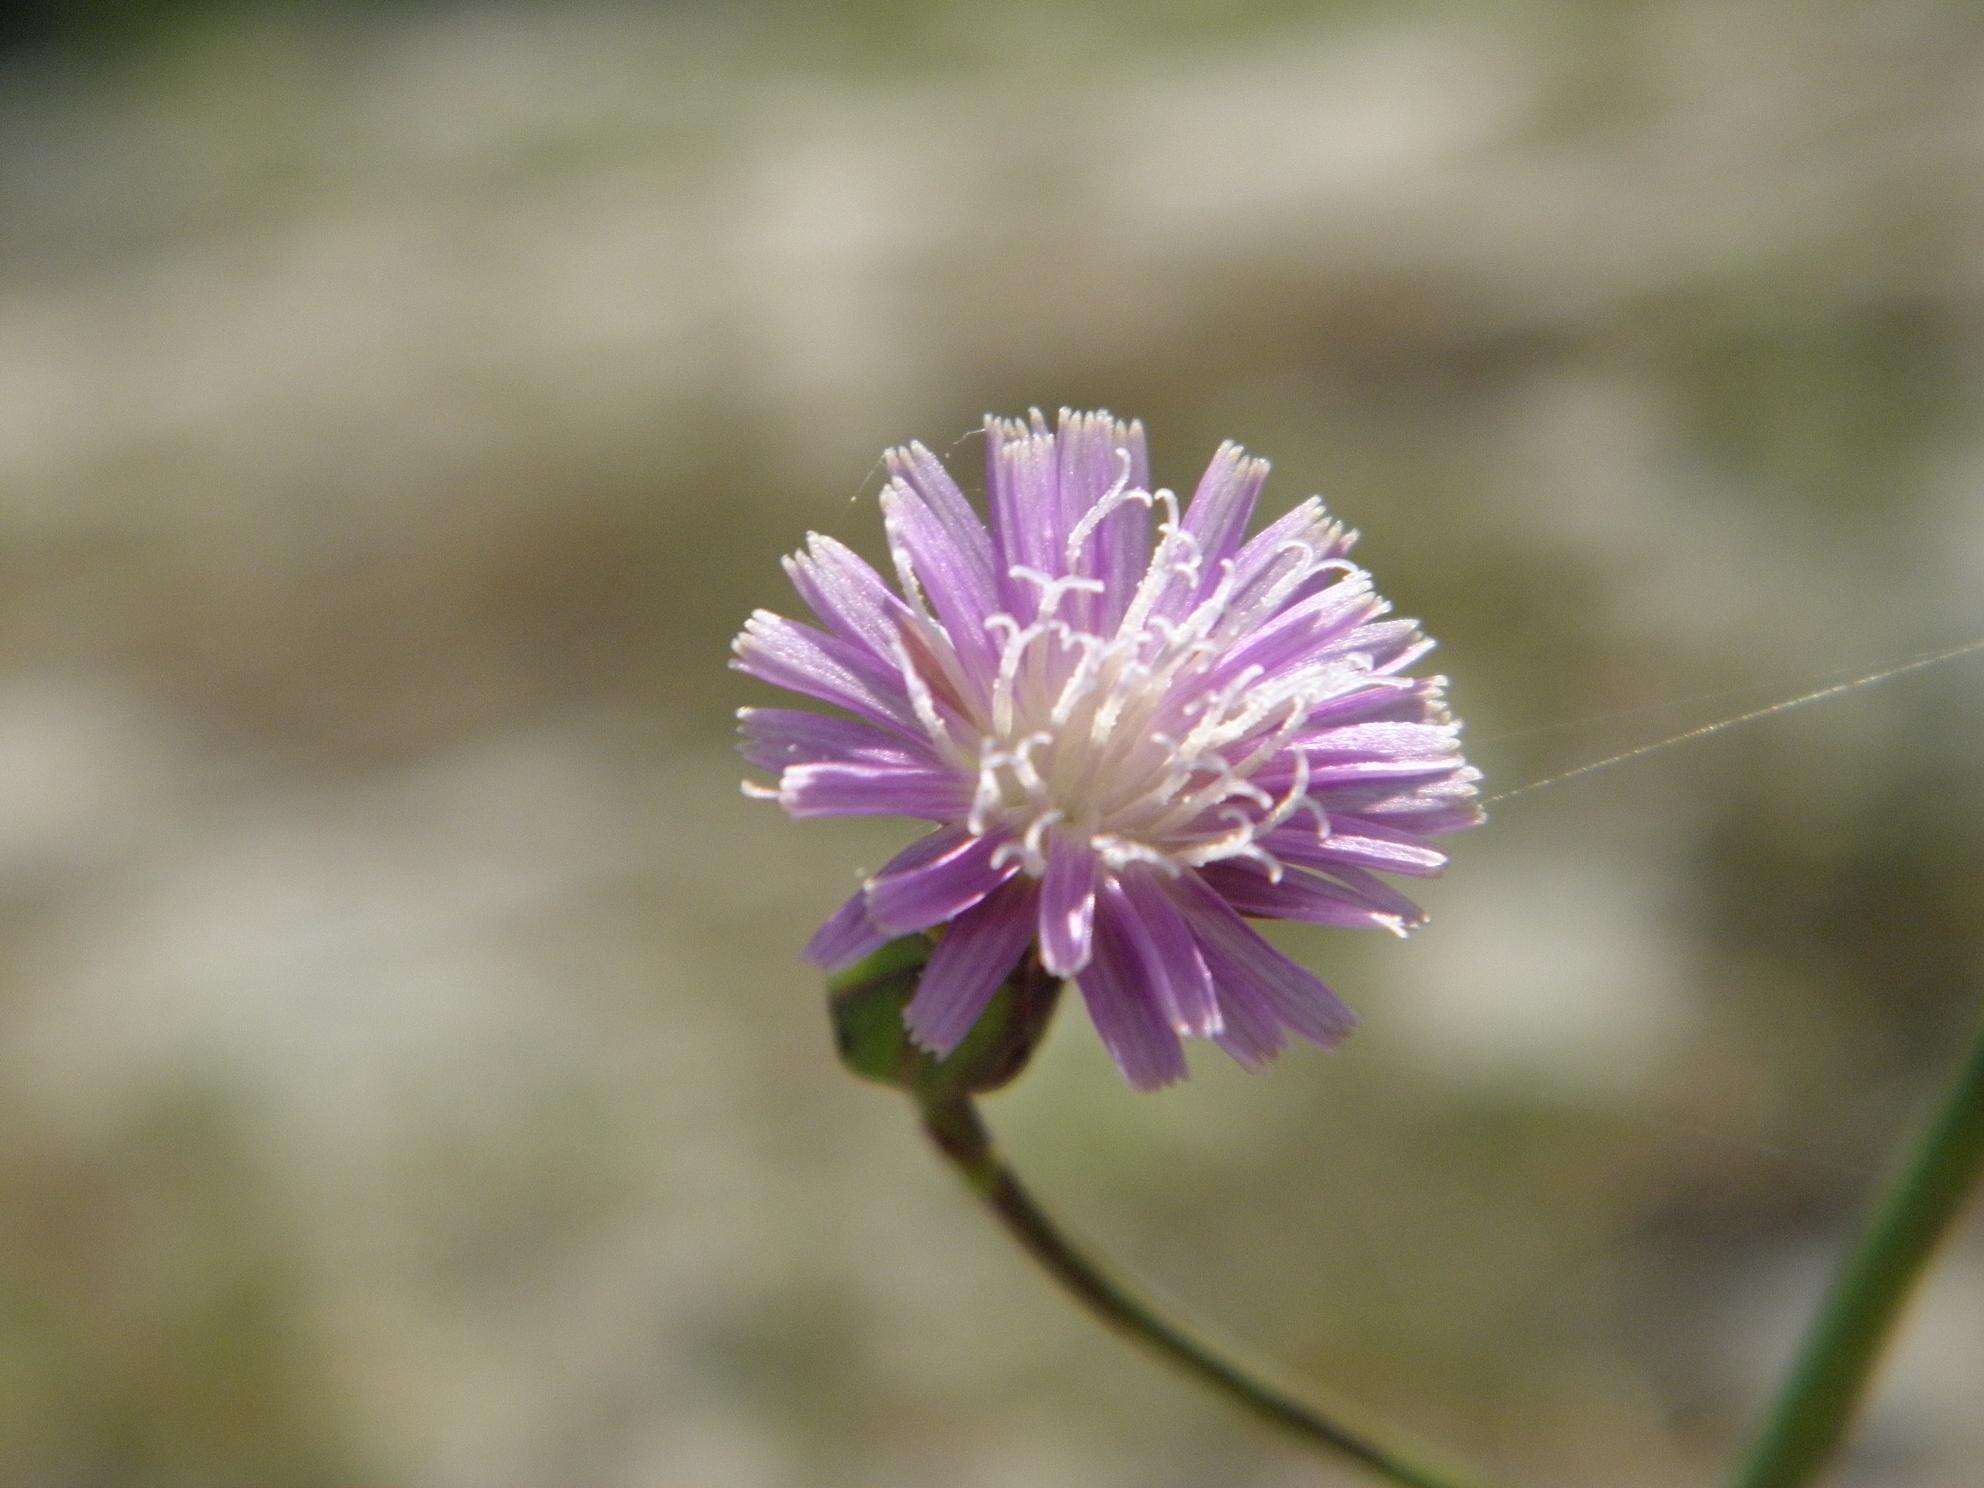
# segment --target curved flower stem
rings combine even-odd
[[[1735,1488],[1793,1488],[1810,1480],[1842,1438],[1871,1378],[1882,1348],[1939,1241],[1953,1223],[1984,1172],[1984,1028],[1980,1030],[1966,1062],[1895,1182],[1880,1202],[1860,1240],[1841,1265],[1757,1439],[1731,1480]]]
[[[989,1135],[968,1096],[950,1095],[920,1100],[924,1125],[937,1146],[1031,1256],[1082,1303],[1106,1323],[1140,1341],[1244,1408],[1316,1446],[1352,1459],[1382,1477],[1411,1488],[1485,1488],[1483,1480],[1380,1445],[1251,1376],[1154,1312],[1096,1268],[1057,1228],[994,1149]]]

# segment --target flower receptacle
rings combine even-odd
[[[934,941],[922,934],[896,939],[828,980],[828,1002],[836,1044],[843,1062],[856,1076],[905,1091],[925,1103],[951,1096],[980,1094],[1000,1088],[1018,1076],[1038,1046],[1059,999],[1060,985],[1030,953],[1007,979],[954,1052],[941,1059],[914,1043],[905,1025],[902,1012],[914,994]]]

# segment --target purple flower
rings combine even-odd
[[[739,670],[843,710],[835,715],[771,707],[740,711],[745,758],[778,775],[778,787],[744,786],[798,816],[899,814],[937,824],[865,883],[812,937],[807,958],[837,968],[902,935],[944,927],[904,1018],[916,1042],[941,1055],[955,1048],[1031,945],[1050,974],[1075,980],[1103,1042],[1134,1087],[1157,1088],[1186,1073],[1181,1036],[1209,1038],[1250,1067],[1274,1056],[1290,1032],[1327,1047],[1347,1034],[1355,1018],[1327,986],[1262,940],[1243,915],[1404,932],[1425,917],[1379,874],[1434,875],[1447,861],[1429,840],[1482,820],[1439,678],[1405,675],[1432,646],[1411,620],[1395,620],[1348,553],[1355,539],[1312,497],[1250,539],[1243,537],[1269,466],[1228,442],[1217,451],[1182,516],[1172,492],[1151,489],[1142,425],[1063,410],[1057,423],[985,420],[989,524],[920,443],[889,452],[882,509],[900,593],[837,540],[813,533],[785,569],[824,630],[757,611],[733,645]]]

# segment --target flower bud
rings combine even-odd
[[[935,942],[921,934],[897,939],[828,979],[829,1009],[841,1061],[858,1077],[899,1088],[925,1104],[999,1089],[1019,1074],[1039,1044],[1059,998],[1060,982],[1043,971],[1036,956],[1028,954],[1004,982],[961,1043],[942,1058],[915,1044],[904,1023],[903,1009],[914,995]]]

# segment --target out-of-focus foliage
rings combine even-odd
[[[0,1482],[31,1484],[1135,1485],[1314,1483],[1315,1468],[1067,1310],[923,1153],[904,1103],[844,1075],[800,943],[897,836],[881,824],[792,824],[736,793],[729,710],[763,697],[721,664],[751,606],[791,604],[775,560],[810,526],[878,551],[874,456],[898,438],[949,444],[989,408],[1102,403],[1150,422],[1160,479],[1185,488],[1222,436],[1273,455],[1272,511],[1318,488],[1356,526],[1386,591],[1437,633],[1476,757],[1502,787],[1984,630],[1984,21],[1955,3],[1656,3],[1578,9],[1470,7],[133,7],[19,29],[0,71]],[[1983,680],[1962,663],[1510,803],[1427,897],[1435,923],[1404,947],[1331,933],[1278,935],[1364,1013],[1357,1039],[1251,1078],[1212,1056],[1180,1091],[1133,1097],[1075,1018],[986,1115],[1072,1228],[1242,1351],[1535,1483],[1698,1484],[1773,1376],[1830,1250],[1975,1015],[1984,973]],[[1984,1247],[1973,1223],[1920,1307],[1846,1482],[1957,1484],[1984,1449]]]

